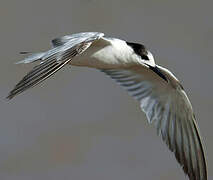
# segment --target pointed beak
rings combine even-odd
[[[161,70],[156,66],[157,65],[152,66],[146,63],[146,64],[149,68],[151,70],[155,73],[160,77],[163,79],[167,82],[168,82],[168,80]]]

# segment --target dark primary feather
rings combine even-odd
[[[31,54],[32,52],[25,51],[21,51],[20,53],[19,51],[19,54],[26,55],[27,54]]]
[[[140,102],[142,110],[144,111],[148,119],[149,123],[154,123],[157,129],[157,132],[162,138],[172,152],[174,152],[176,158],[182,167],[184,171],[189,177],[190,180],[207,180],[207,170],[205,157],[202,143],[196,123],[192,108],[188,98],[182,88],[178,89],[174,89],[173,87],[169,87],[169,83],[165,81],[152,71],[148,70],[142,70],[142,68],[127,70],[101,70],[113,79],[126,90],[127,90],[130,95]],[[162,74],[163,69],[158,65]]]

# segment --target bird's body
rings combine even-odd
[[[70,63],[71,65],[80,66],[85,66],[93,68],[102,69],[122,68],[130,66],[134,63],[137,63],[138,58],[134,58],[132,57],[133,51],[126,43],[125,41],[113,38],[110,39],[106,38],[101,38],[96,42],[92,43],[88,49],[83,53],[78,56],[75,57]]]
[[[45,52],[33,54],[18,63],[30,63],[36,61],[41,61],[41,63],[33,68],[15,87],[8,96],[8,100],[24,91],[38,84],[52,75],[67,64],[75,66],[84,66],[99,69],[113,79],[120,85],[127,90],[130,95],[140,102],[141,108],[146,115],[149,122],[154,123],[157,129],[157,133],[162,136],[162,138],[169,148],[175,154],[176,158],[182,167],[185,173],[189,176],[190,180],[207,180],[207,176],[206,163],[202,143],[196,123],[194,113],[190,102],[182,86],[177,78],[167,69],[155,64],[154,58],[144,45],[140,44],[127,42],[119,39],[104,37],[103,33],[89,32],[91,33],[79,33],[54,39],[52,42],[53,48]]]

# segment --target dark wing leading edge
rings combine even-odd
[[[196,126],[195,117],[192,108],[187,96],[184,91],[180,88],[175,88],[169,85],[169,83],[148,69],[139,68],[135,68],[131,70],[101,70],[113,79],[125,89],[127,90],[129,94],[139,101],[141,108],[145,113],[149,122],[150,123],[154,123],[157,129],[158,134],[160,135],[169,148],[175,155],[177,160],[182,167],[185,173],[189,176],[190,180],[207,180],[207,175],[206,164],[202,144],[197,125]]]
[[[76,56],[80,54],[86,50],[91,44],[94,41],[98,39],[104,35],[103,33],[89,32],[87,33],[82,33],[74,34],[70,36],[66,36],[52,40],[53,48],[46,52],[39,53],[33,54],[18,63],[30,63],[36,61],[41,61],[41,63],[33,68],[14,88],[9,94],[7,98],[10,99],[28,89],[38,84],[54,74],[68,63]]]

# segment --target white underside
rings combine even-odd
[[[118,39],[102,38],[92,43],[90,47],[81,54],[77,56],[73,59],[71,60],[70,64],[76,66],[84,66],[101,69],[117,68],[126,67],[136,63],[139,64],[140,59],[126,43],[125,41]]]

